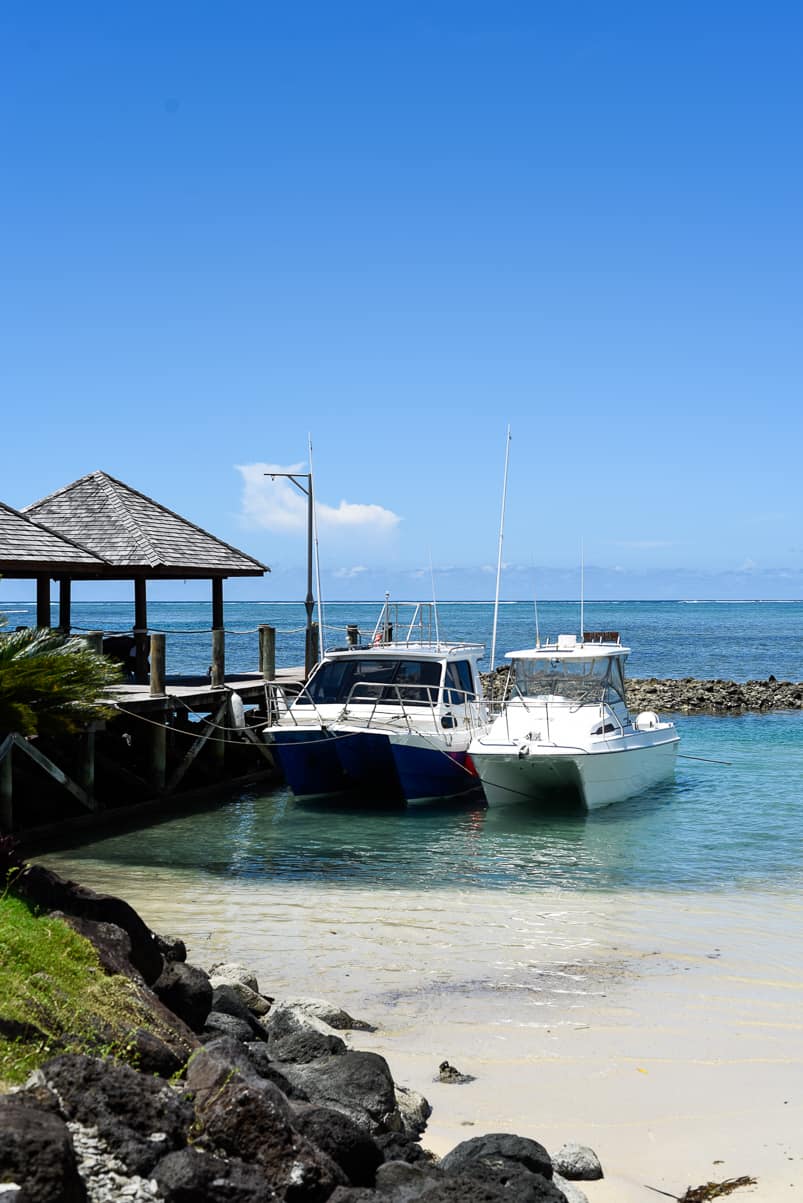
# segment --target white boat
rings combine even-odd
[[[406,632],[399,637],[404,603],[386,603],[368,644],[327,651],[300,693],[292,701],[278,690],[272,721],[263,730],[264,737],[275,752],[291,790],[299,799],[357,799],[377,805],[451,798],[479,791],[479,782],[466,752],[472,740],[490,721],[477,663],[485,650],[482,644],[441,642],[432,604],[415,604]]]
[[[630,797],[673,775],[679,740],[674,724],[649,711],[632,718],[626,705],[624,667],[630,649],[621,645],[617,632],[559,635],[556,642],[506,654],[512,669],[509,695],[497,719],[473,740],[468,751],[481,781],[489,805],[525,802],[573,801],[590,810]]]

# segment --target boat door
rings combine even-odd
[[[443,713],[441,717],[441,724],[444,729],[474,728],[479,719],[481,696],[477,666],[472,660],[467,658],[448,661],[445,667],[443,697]]]

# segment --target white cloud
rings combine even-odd
[[[359,565],[348,567],[341,567],[333,570],[332,575],[338,579],[355,579],[369,570],[365,566]]]
[[[272,480],[270,473],[286,473],[303,474],[305,465],[299,464],[285,466],[263,463],[236,466],[243,479],[242,516],[248,525],[283,533],[306,531],[308,507],[307,498],[289,479],[279,476]],[[395,528],[401,520],[397,514],[377,504],[353,503],[343,500],[335,507],[315,499],[315,508],[319,531],[338,530],[387,532]]]

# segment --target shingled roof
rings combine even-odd
[[[269,568],[122,482],[101,471],[95,471],[24,509],[23,514],[39,522],[105,561],[109,567],[148,577],[186,578],[191,577],[263,575]]]
[[[108,566],[101,558],[67,538],[55,533],[24,514],[0,502],[0,575],[17,576],[24,571],[32,573],[43,571],[87,574],[96,570],[99,576]]]

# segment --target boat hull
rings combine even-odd
[[[518,803],[574,803],[588,810],[597,809],[633,796],[673,776],[679,740],[675,735],[657,742],[614,747],[614,740],[599,749],[586,751],[529,746],[523,755],[520,746],[498,746],[492,750],[473,745],[471,752],[488,804],[494,806]]]
[[[390,744],[401,789],[405,799],[409,803],[446,800],[481,792],[481,785],[465,748],[454,749],[433,745],[432,740],[414,736],[404,737],[391,737]]]

